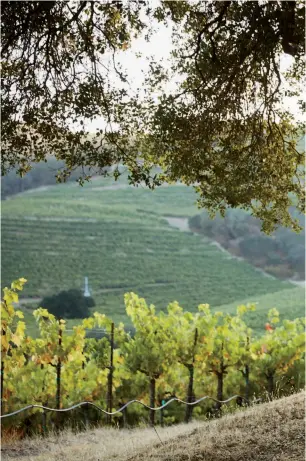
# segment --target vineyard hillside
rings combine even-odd
[[[263,404],[235,414],[222,417],[221,419],[208,422],[194,422],[188,425],[180,425],[157,429],[157,433],[151,428],[126,430],[106,429],[94,429],[75,435],[68,431],[45,438],[42,444],[41,439],[29,438],[20,442],[2,444],[2,461],[18,460],[23,461],[54,461],[62,458],[68,461],[83,461],[84,459],[94,461],[109,461],[113,460],[132,461],[179,461],[192,460],[219,461],[249,461],[253,460],[270,461],[305,461],[305,433],[304,429],[305,399],[304,392],[269,403]]]
[[[247,299],[255,301],[263,295],[272,294],[275,299],[275,308],[285,289],[288,294],[287,299],[297,299],[294,312],[298,316],[304,313],[304,302],[298,289],[291,283],[266,276],[248,263],[231,258],[209,240],[186,230],[183,232],[171,226],[172,218],[193,216],[198,212],[195,191],[179,184],[161,187],[153,191],[140,187],[136,188],[128,185],[126,177],[115,184],[112,179],[96,178],[82,187],[75,183],[43,187],[16,195],[2,202],[2,286],[7,286],[13,280],[22,276],[28,280],[23,295],[23,304],[28,320],[33,322],[31,314],[33,308],[37,307],[42,297],[72,288],[83,288],[85,275],[89,277],[89,286],[96,303],[95,310],[105,313],[116,321],[126,321],[123,293],[133,291],[156,305],[158,309],[165,308],[170,301],[177,300],[185,309],[194,311],[199,303],[208,303],[214,308]],[[264,303],[259,324],[263,326],[266,311]],[[284,305],[282,314],[289,315],[291,310],[290,301],[287,310]]]
[[[256,303],[256,310],[246,313],[245,318],[248,325],[255,331],[262,332],[262,328],[261,321],[264,317],[269,309],[275,308],[279,311],[281,318],[285,318],[289,320],[293,320],[304,315],[302,309],[305,304],[305,293],[304,289],[300,287],[286,289],[273,293],[269,293],[265,295],[253,296],[240,301],[241,304]],[[234,303],[225,304],[218,306],[216,310],[233,314],[236,312],[237,302],[232,302]]]

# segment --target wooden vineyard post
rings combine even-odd
[[[61,404],[61,359],[62,358],[58,357],[58,361],[56,365],[55,364],[56,370],[56,409],[60,410]],[[59,324],[58,343],[60,349],[62,345],[62,334],[63,334],[61,326],[61,318],[58,319]],[[59,426],[60,417],[60,413],[58,411],[57,413],[57,418],[56,418],[58,426]]]
[[[274,371],[272,370],[268,370],[268,373],[265,373],[266,379],[267,377],[268,389],[268,396],[270,400],[273,400],[274,390]]]
[[[246,405],[249,405],[249,386],[249,366],[247,363],[245,366],[244,376],[245,378],[245,395]],[[250,345],[250,341],[248,336],[247,338],[247,350],[249,353]]]
[[[194,340],[193,355],[192,360],[192,364],[188,365],[189,377],[189,382],[187,396],[187,403],[192,403],[194,398],[193,386],[194,384],[194,371],[195,353],[198,337],[198,330],[197,328],[195,329]],[[192,416],[193,410],[193,406],[189,405],[186,405],[185,418],[185,423],[189,422]]]
[[[4,361],[1,361],[1,415],[3,415],[4,407],[4,399],[3,401],[4,391]]]
[[[122,418],[121,423],[123,428],[126,428],[127,426],[127,407],[126,407],[122,410],[121,414],[122,412]],[[121,400],[118,405],[119,405],[119,408],[121,408],[125,405],[124,400]]]
[[[150,380],[150,407],[153,408],[149,410],[149,421],[151,426],[154,426],[155,422],[155,410],[152,409],[155,407],[155,389],[156,381],[154,377],[151,377]]]
[[[82,363],[82,370],[86,369],[85,368],[85,346],[82,351],[83,358]]]
[[[160,411],[160,424],[162,428],[164,425],[164,410],[163,407]],[[163,406],[165,404],[165,400],[163,399],[161,399],[160,402],[160,406]]]
[[[84,407],[84,421],[85,429],[87,430],[89,427],[89,405],[87,402],[86,405]]]
[[[41,415],[42,423],[42,434],[44,437],[47,433],[47,417],[46,412],[44,409]]]
[[[107,403],[107,411],[111,413],[112,412],[113,402],[112,394],[113,380],[113,362],[114,342],[114,324],[112,321],[111,328],[110,349],[110,361],[108,377],[108,382]],[[107,415],[107,420],[108,424],[111,424],[112,420],[112,416],[111,415]]]
[[[60,409],[61,403],[61,359],[59,356],[58,361],[58,362],[56,366],[56,378],[57,382],[56,401],[56,408],[59,409]],[[60,321],[61,323],[61,319],[59,319],[59,345],[61,348],[62,342],[62,331]]]
[[[45,409],[44,408],[41,417],[42,415],[42,435],[44,435],[44,437],[47,433],[47,414]],[[44,395],[45,387],[44,383],[43,382],[42,389],[42,395]],[[44,365],[43,362],[40,366],[40,369],[42,370],[44,369]],[[47,406],[47,402],[43,402],[43,405],[46,406]]]
[[[126,428],[127,426],[127,408],[124,408],[122,412],[123,414],[123,427]]]
[[[221,411],[222,405],[221,401],[223,400],[223,395],[224,377],[226,368],[224,365],[224,359],[223,355],[224,351],[224,344],[222,341],[221,350],[220,367],[220,371],[215,372],[215,373],[217,377],[217,398],[218,402],[216,402],[215,406],[215,410],[218,416],[221,416]]]

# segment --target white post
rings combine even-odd
[[[85,286],[84,293],[84,297],[90,297],[91,295],[89,290],[88,281],[88,277],[85,277]]]

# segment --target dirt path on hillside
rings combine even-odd
[[[39,303],[43,298],[38,297],[34,297],[32,298],[19,298],[19,302],[14,304],[18,305],[27,304],[35,303]]]
[[[291,279],[287,280],[297,286],[304,288],[306,287],[306,281],[300,281]]]
[[[178,229],[181,231],[187,232],[190,231],[189,225],[188,218],[176,217],[171,217],[163,216],[163,218],[167,221],[170,226]]]
[[[94,186],[93,183],[103,178],[100,176],[93,176],[89,182],[87,187],[84,190],[103,192],[104,191],[112,190],[129,189],[136,189],[137,186],[130,185],[129,183],[121,184],[117,183],[109,185],[101,186]],[[59,185],[57,184],[52,184],[50,185],[37,187],[37,188],[30,189],[14,194],[5,198],[8,200],[19,196],[37,193],[41,192],[45,192],[53,189]],[[64,183],[70,186],[77,187],[79,183],[71,181],[66,183]],[[138,186],[149,190],[144,182],[140,182]],[[173,185],[171,184],[165,183],[158,186],[162,188],[168,187]],[[180,182],[176,182],[175,186],[184,186],[186,185]],[[92,187],[89,186],[92,185]]]
[[[103,186],[99,186],[90,188],[91,191],[104,191],[111,190],[130,189],[136,189],[137,187],[129,184],[113,184],[111,185]],[[139,187],[149,190],[146,185],[145,182],[138,183],[138,187]],[[159,188],[163,188],[172,186],[171,185],[171,184],[166,183],[159,185]],[[180,183],[176,183],[175,186],[185,186],[184,184]]]
[[[93,295],[96,295],[106,293],[119,292],[123,290],[128,291],[136,288],[134,286],[130,287],[122,287],[106,288],[95,290],[93,291]],[[29,298],[19,298],[19,302],[14,304],[16,304],[16,306],[41,302],[43,298],[35,297],[31,298],[27,297]],[[152,288],[159,287],[167,285],[170,285],[175,282],[160,282],[143,284],[140,288]]]

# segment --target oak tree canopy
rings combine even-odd
[[[197,186],[200,205],[213,212],[224,211],[229,207],[243,207],[263,220],[263,229],[268,232],[280,224],[298,229],[288,210],[292,203],[304,212],[303,153],[297,146],[303,127],[292,115],[284,103],[284,96],[300,99],[305,78],[304,60],[305,6],[303,1],[153,1],[133,1],[67,1],[3,1],[1,21],[2,33],[2,175],[17,165],[21,174],[27,173],[31,163],[46,160],[50,154],[66,162],[66,168],[57,178],[63,180],[76,167],[104,168],[124,163],[129,168],[131,183],[145,182],[152,189],[164,181],[179,181]],[[147,41],[157,40],[152,30],[158,26],[171,29],[173,43],[170,62],[166,64],[152,59],[142,87],[131,92],[128,75],[117,56],[132,48],[136,37],[145,36]],[[86,132],[86,121],[103,118],[100,129],[93,133]],[[285,74],[281,68],[281,55],[289,55],[292,63]],[[163,173],[151,173],[154,165],[161,166]]]

